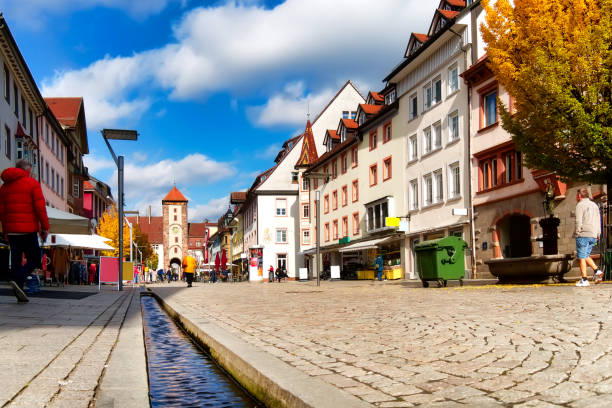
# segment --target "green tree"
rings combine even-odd
[[[498,101],[503,128],[509,132],[529,167],[553,171],[565,179],[612,185],[612,80],[610,72],[612,67],[612,0],[486,0],[481,3],[486,12],[486,22],[481,27],[491,68],[498,80],[514,98],[515,111],[511,112]]]

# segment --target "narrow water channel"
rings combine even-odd
[[[170,318],[162,309],[154,297],[142,296],[141,300],[149,380],[149,390],[151,407],[262,407],[219,368]]]

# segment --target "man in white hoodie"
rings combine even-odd
[[[601,232],[601,228],[599,207],[594,202],[590,200],[587,188],[580,188],[577,193],[577,203],[575,212],[576,220],[576,231],[575,229],[577,258],[578,258],[581,275],[581,279],[576,284],[576,286],[589,286],[587,275],[587,263],[594,271],[593,279],[595,283],[600,283],[604,274],[597,266],[590,256],[592,249],[597,243]]]

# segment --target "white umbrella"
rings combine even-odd
[[[105,243],[110,239],[97,235],[73,234],[49,234],[43,246],[60,246],[76,248],[82,248],[98,250],[113,250],[116,249]]]

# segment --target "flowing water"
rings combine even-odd
[[[192,341],[170,318],[161,308],[156,299],[150,296],[142,296],[141,300],[149,380],[149,390],[151,407],[262,407],[219,368],[212,359],[197,346]]]

